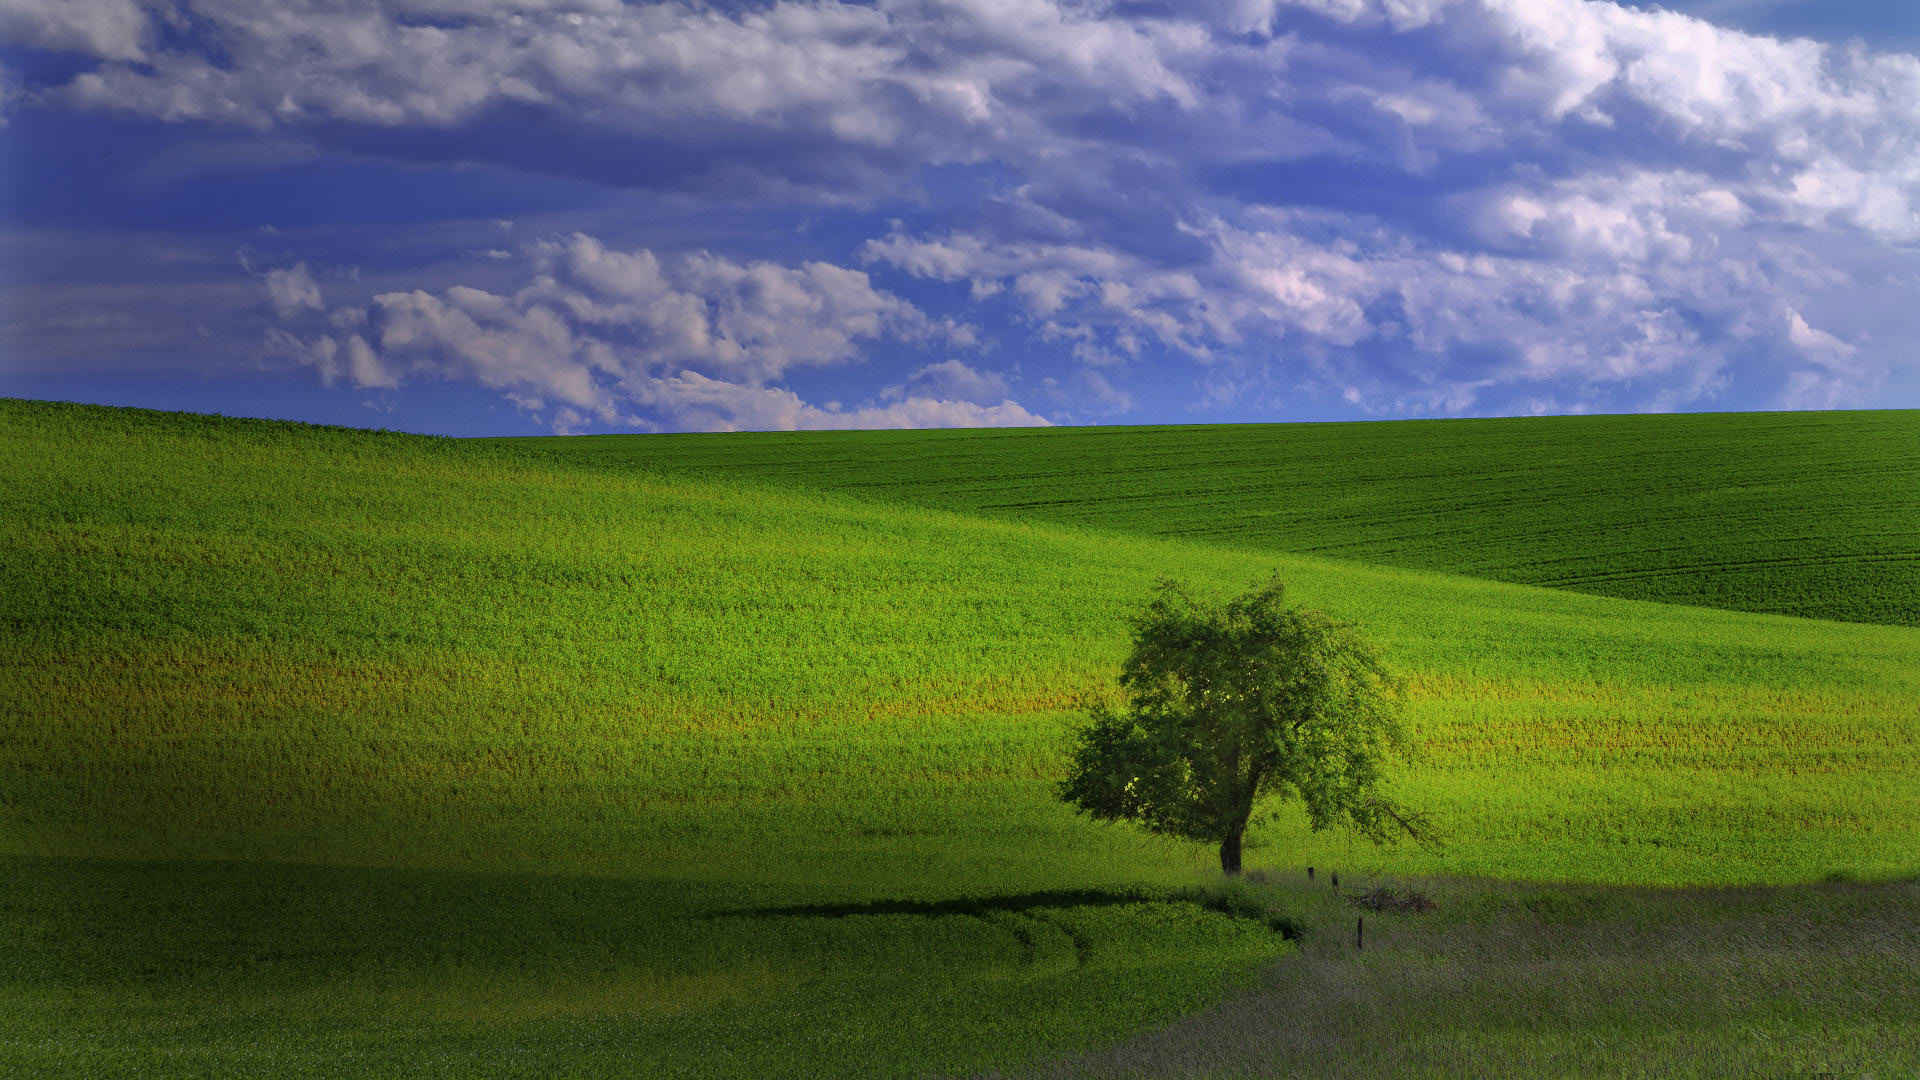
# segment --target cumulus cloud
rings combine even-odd
[[[398,389],[399,375],[387,367],[364,338],[357,334],[334,336],[323,335],[310,340],[304,340],[276,326],[267,332],[270,351],[313,367],[327,386],[346,384],[365,389]]]
[[[314,369],[326,383],[390,390],[427,377],[475,382],[568,428],[590,422],[643,427],[648,413],[675,426],[717,428],[870,427],[1036,424],[1046,421],[1007,398],[1005,380],[952,359],[931,365],[886,402],[866,407],[812,406],[775,382],[793,368],[858,362],[865,344],[965,347],[974,341],[971,328],[951,320],[932,320],[912,304],[872,286],[865,272],[816,261],[790,267],[764,261],[739,261],[702,251],[667,254],[610,248],[592,236],[577,234],[532,244],[524,253],[525,284],[508,294],[463,285],[378,293],[365,307],[346,306],[309,318],[324,306],[304,264],[266,275],[266,287],[283,322],[268,332],[269,352]],[[973,400],[984,387],[1001,391],[996,401]]]
[[[686,366],[706,368],[754,382],[777,378],[792,367],[836,364],[858,359],[863,342],[941,343],[964,347],[974,343],[974,329],[953,319],[931,319],[913,304],[873,287],[866,272],[812,260],[793,268],[765,261],[741,262],[704,252],[687,253],[665,261],[650,251],[611,251],[594,238],[577,233],[563,240],[543,242],[533,247],[535,277],[513,302],[514,309],[560,312],[577,324],[614,330],[643,346],[651,355]]]
[[[290,268],[268,270],[263,280],[271,304],[279,318],[286,319],[294,316],[305,310],[322,310],[324,306],[320,289],[303,261]]]
[[[945,399],[983,405],[991,405],[1008,400],[1011,396],[1008,381],[1003,375],[995,372],[978,370],[957,359],[952,358],[917,369],[902,387],[895,391],[896,395],[922,395],[935,400]]]
[[[1799,312],[1788,310],[1787,339],[1792,345],[1812,357],[1824,357],[1842,361],[1858,352],[1857,348],[1826,332],[1810,326]]]
[[[1044,426],[1049,422],[1010,400],[991,405],[914,395],[884,404],[851,409],[833,405],[822,407],[808,404],[790,389],[747,385],[709,378],[696,372],[684,371],[672,375],[647,380],[633,387],[638,400],[673,417],[680,425],[710,430],[776,430]]]
[[[1210,301],[1192,270],[1160,268],[1147,258],[1116,248],[1093,243],[1002,242],[973,232],[924,237],[895,233],[864,243],[859,256],[867,263],[889,265],[914,276],[944,281],[967,281],[976,300],[1006,294],[1046,337],[1077,343],[1091,357],[1098,328],[1109,331],[1103,339],[1126,354],[1137,354],[1148,336],[1181,351],[1199,354],[1206,350],[1195,338],[1193,313],[1206,311]]]

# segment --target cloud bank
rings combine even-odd
[[[793,369],[856,362],[868,344],[887,343],[925,349],[965,349],[976,342],[971,328],[950,320],[933,320],[913,305],[872,286],[866,273],[817,261],[791,267],[765,262],[742,263],[701,251],[662,257],[649,250],[614,251],[592,236],[578,234],[531,244],[519,257],[527,280],[509,295],[458,284],[436,293],[418,289],[376,294],[368,305],[325,310],[305,264],[265,274],[268,297],[282,322],[319,327],[278,326],[268,332],[272,352],[314,368],[325,382],[388,390],[425,379],[467,380],[498,391],[522,408],[548,417],[560,429],[576,429],[591,421],[620,426],[652,426],[637,408],[679,427],[711,430],[1036,425],[1047,421],[1007,398],[1005,383],[979,375],[955,358],[921,369],[944,376],[882,391],[883,403],[855,408],[810,405],[776,382]]]
[[[1072,416],[1122,415],[1180,385],[1195,416],[1225,400],[1309,396],[1367,414],[1868,404],[1912,372],[1878,284],[1920,280],[1920,68],[1910,55],[1748,35],[1682,15],[1587,0],[1221,0],[1187,6],[1003,0],[627,5],[610,0],[201,0],[173,4],[14,2],[0,18],[0,39],[91,56],[87,69],[26,88],[32,106],[309,141],[336,154],[498,164],[714,206],[838,212],[871,227],[826,238],[815,258],[774,262],[745,253],[619,251],[582,234],[524,251],[528,281],[509,296],[462,287],[384,293],[279,347],[330,377],[380,387],[429,374],[478,382],[601,423],[806,426],[818,423],[1036,421],[1010,394],[1048,393]],[[870,372],[864,410],[810,406],[780,384],[794,371],[834,366]],[[320,316],[319,294],[298,264],[266,282],[279,319]],[[1028,376],[924,352],[974,348],[990,337],[997,356],[1032,359]]]

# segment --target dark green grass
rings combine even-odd
[[[1088,1045],[1199,1007],[1288,946],[1266,923],[1201,907],[1197,890],[1150,888],[979,898],[927,908],[755,907],[764,894],[749,885],[699,886],[672,880],[232,863],[12,859],[0,877],[0,1071],[9,1075],[439,1077],[894,1075],[934,1066],[957,1070],[1016,1060],[1056,1045]]]
[[[565,460],[670,469],[833,490],[952,510],[1449,572],[1630,598],[1856,621],[1920,625],[1920,411],[1667,415],[1363,423],[1062,429],[605,436],[515,440]]]
[[[1122,619],[1165,573],[1226,593],[1280,568],[1300,599],[1361,621],[1411,683],[1420,760],[1402,769],[1402,794],[1443,819],[1446,852],[1354,850],[1282,813],[1256,829],[1248,863],[1632,884],[1807,882],[1838,870],[1869,878],[1912,873],[1920,814],[1914,701],[1920,700],[1920,631],[1646,604],[1427,573],[866,503],[849,498],[535,459],[510,446],[113,410],[0,401],[0,906],[0,1071],[73,1073],[867,1075],[998,1066],[1093,1047],[1218,997],[1289,947],[1264,922],[1211,911],[1176,893],[1204,879],[1212,852],[1074,818],[1052,798],[1075,694],[1109,687],[1125,643]]]

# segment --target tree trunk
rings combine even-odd
[[[1236,876],[1240,874],[1242,867],[1242,843],[1243,831],[1237,829],[1222,840],[1220,851],[1221,868],[1227,876]]]

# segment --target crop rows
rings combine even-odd
[[[567,461],[752,479],[974,513],[1458,573],[1630,598],[1855,621],[1920,624],[1920,412],[1585,417],[1389,423],[933,432],[832,432],[515,439],[514,443]]]

